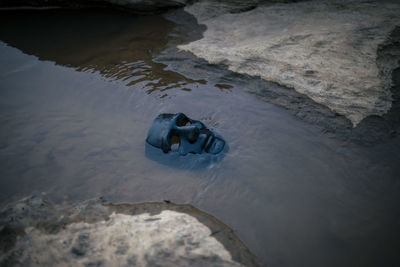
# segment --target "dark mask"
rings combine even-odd
[[[185,155],[188,153],[200,153],[204,152],[214,154],[218,154],[224,149],[225,143],[224,139],[216,133],[208,129],[202,122],[190,119],[182,113],[176,114],[161,114],[156,117],[148,133],[147,142],[148,143],[153,146],[162,149],[163,153],[168,153],[170,151],[176,151],[181,155]]]

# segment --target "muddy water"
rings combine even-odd
[[[160,16],[139,17],[100,11],[50,11],[46,12],[2,12],[0,16],[0,190],[1,206],[30,194],[44,195],[57,203],[70,203],[100,196],[114,202],[136,202],[168,200],[179,203],[190,203],[226,222],[265,265],[273,266],[393,266],[399,263],[400,185],[400,139],[399,134],[385,143],[365,147],[348,144],[327,137],[317,129],[297,119],[284,110],[264,102],[253,95],[248,94],[237,84],[222,85],[208,79],[193,80],[171,71],[165,70],[166,66],[152,61],[165,46],[170,38],[175,38],[175,25]],[[153,118],[163,112],[183,112],[192,118],[202,120],[226,138],[230,149],[224,158],[216,160],[203,157],[191,157],[176,162],[154,158],[146,151],[145,138]]]

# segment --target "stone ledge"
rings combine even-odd
[[[73,207],[67,207],[55,206],[45,200],[35,197],[30,197],[22,200],[17,203],[6,208],[0,213],[0,265],[4,266],[25,265],[41,265],[64,264],[73,266],[94,263],[102,265],[129,264],[136,264],[143,266],[165,265],[170,266],[211,266],[258,266],[257,261],[254,256],[234,234],[230,228],[214,217],[197,209],[190,205],[181,205],[168,202],[129,204],[113,204],[101,199],[89,200]]]

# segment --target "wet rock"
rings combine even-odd
[[[156,58],[157,61],[167,65],[169,69],[179,72],[192,79],[200,79],[204,77],[215,83],[217,88],[222,89],[217,84],[229,84],[255,95],[264,101],[281,107],[293,115],[319,129],[324,135],[347,142],[365,146],[385,142],[395,136],[396,130],[400,125],[400,68],[395,69],[392,73],[392,86],[390,90],[392,95],[392,108],[382,116],[370,116],[364,119],[354,128],[350,120],[325,106],[317,103],[307,96],[287,87],[256,77],[231,71],[222,64],[209,64],[206,60],[197,57],[190,52],[179,50],[177,46],[201,39],[206,29],[205,25],[198,24],[193,15],[179,9],[168,13],[165,17],[178,24],[174,33],[180,34],[179,42],[172,42],[169,48]],[[379,45],[377,60],[378,65],[381,60],[396,60],[399,56],[400,27],[397,27],[390,35],[383,45]]]
[[[253,256],[228,227],[210,215],[204,213],[189,205],[178,205],[170,203],[112,204],[100,199],[87,201],[72,208],[62,207],[56,207],[48,203],[44,207],[39,204],[45,201],[34,197],[25,199],[16,204],[9,207],[0,213],[0,243],[2,252],[0,256],[0,266],[24,265],[31,266],[45,266],[55,264],[74,266],[123,266],[127,265],[150,266],[256,266],[257,262]]]
[[[392,96],[390,92],[392,71],[399,66],[399,52],[391,53],[392,57],[385,57],[391,60],[381,60],[380,55],[386,54],[380,50],[399,41],[389,37],[397,25],[400,25],[400,4],[396,1],[363,1],[359,0],[345,1],[340,0],[332,1],[314,1],[272,4],[268,1],[254,1],[257,8],[249,8],[253,5],[249,3],[238,12],[233,9],[234,4],[216,1],[202,1],[186,7],[185,10],[194,15],[201,24],[205,24],[207,28],[202,39],[180,46],[181,50],[189,51],[210,63],[226,65],[230,71],[255,76],[292,88],[337,113],[345,116],[355,125],[368,116],[385,114],[391,107]]]

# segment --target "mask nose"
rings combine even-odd
[[[199,135],[200,131],[196,126],[187,126],[183,127],[179,127],[178,131],[179,135],[180,135],[186,138],[190,143],[194,143],[197,139]]]

